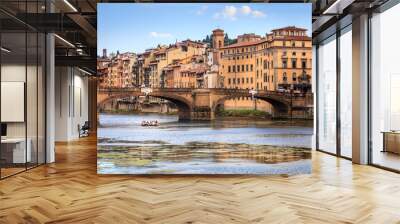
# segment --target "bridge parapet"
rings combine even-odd
[[[241,97],[251,97],[252,95],[248,89],[238,89],[216,88],[203,89],[181,88],[154,88],[147,94],[150,96],[162,98],[173,102],[179,109],[179,115],[181,119],[202,120],[211,120],[215,118],[215,110],[218,105],[229,99]],[[313,100],[313,95],[310,93],[290,93],[273,91],[259,90],[253,97],[269,102],[273,106],[274,110],[273,117],[282,117],[282,114],[286,116],[291,115],[293,110],[312,110]],[[132,96],[145,96],[146,94],[142,92],[140,88],[130,87],[132,88],[106,88],[98,89],[98,104],[112,98]]]

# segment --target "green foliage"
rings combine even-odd
[[[240,109],[236,109],[238,110],[222,110],[217,112],[218,117],[219,116],[226,117],[262,117],[264,118],[269,116],[270,114],[264,111],[256,110]]]
[[[226,33],[224,38],[224,42],[225,46],[227,45],[231,45],[237,43],[237,39],[230,39],[227,33]]]

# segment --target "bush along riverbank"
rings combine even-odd
[[[159,114],[172,115],[176,115],[179,113],[176,111],[163,112],[149,111],[134,110],[120,109],[113,109],[111,110],[101,110],[100,113],[109,114],[146,114],[150,113]]]
[[[264,111],[254,110],[239,109],[237,110],[223,110],[217,111],[217,113],[216,115],[220,117],[238,117],[257,118],[271,118],[271,114],[268,114],[270,113]]]

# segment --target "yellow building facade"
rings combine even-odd
[[[300,92],[309,91],[311,87],[312,46],[311,38],[306,35],[306,30],[298,27],[291,26],[273,30],[272,32],[263,37],[253,34],[245,34],[237,37],[237,43],[217,48],[219,53],[219,74],[224,77],[224,87],[253,90],[263,90],[287,92]],[[251,100],[246,98],[226,101],[225,108],[255,108],[270,111],[271,109],[268,104],[260,100],[255,103]],[[217,32],[221,33],[220,28]]]

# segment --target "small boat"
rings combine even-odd
[[[141,126],[159,126],[159,122],[156,120],[152,121],[142,121]]]

